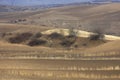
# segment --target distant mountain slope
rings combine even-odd
[[[108,2],[120,2],[120,0],[92,0],[92,2],[97,3]]]
[[[108,4],[99,4],[101,5],[93,4],[87,4],[81,5],[83,4],[71,5],[67,6],[59,7],[52,8],[41,11],[32,11],[11,13],[4,14],[0,14],[1,19],[4,20],[11,21],[11,20],[15,21],[20,19],[21,18],[25,18],[28,20],[24,22],[24,24],[41,25],[47,27],[45,26],[50,27],[50,26],[59,27],[65,27],[63,28],[73,27],[78,28],[82,30],[89,31],[95,31],[95,29],[99,29],[100,30],[104,33],[116,35],[120,36],[120,3],[110,3]],[[22,22],[18,22],[16,23],[20,23]]]
[[[80,29],[85,30],[92,31],[90,30],[94,31],[97,28],[102,30],[104,32],[108,34],[120,35],[120,26],[119,28],[120,24],[120,3],[109,3],[111,4],[94,5],[75,5],[62,7],[56,8],[51,9],[45,12],[41,13],[37,12],[39,13],[30,17],[32,18],[29,18],[30,21],[34,21],[33,25],[34,24],[51,26],[49,25],[51,25],[59,27],[72,27],[70,26],[74,27],[79,26]],[[66,24],[69,23],[69,25]]]
[[[19,11],[23,11],[27,9],[27,8],[20,7],[16,6],[2,5],[0,5],[0,12],[8,12]]]
[[[7,12],[20,11],[26,11],[31,10],[29,11],[38,10],[49,8],[56,7],[64,6],[64,4],[50,4],[48,5],[43,5],[29,6],[23,6],[25,7],[19,6],[14,6],[4,5],[0,5],[0,12]]]
[[[8,12],[9,8],[9,7],[2,5],[0,5],[0,12]]]
[[[7,5],[15,5],[19,6],[17,5],[21,6],[25,6],[36,5],[40,5],[53,4],[64,4],[73,3],[86,2],[95,2],[99,3],[104,2],[120,2],[120,0],[0,0],[0,4]]]
[[[13,5],[25,6],[36,5],[40,5],[53,4],[65,4],[77,2],[85,2],[90,0],[0,0],[0,4]]]

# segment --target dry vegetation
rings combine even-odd
[[[3,35],[3,32],[1,36],[0,47],[0,75],[2,75],[0,79],[5,80],[40,80],[38,79],[47,80],[74,80],[72,79],[77,80],[81,79],[86,80],[107,80],[107,79],[111,80],[115,80],[120,78],[120,73],[119,75],[120,68],[119,61],[120,53],[119,47],[120,49],[119,40],[111,41],[103,40],[103,38],[100,38],[98,34],[96,35],[95,35],[95,39],[91,39],[90,35],[89,38],[83,37],[79,37],[72,35],[66,35],[66,36],[62,34],[54,32],[51,34],[44,34],[42,33],[49,32],[49,30],[44,32],[44,30],[40,30],[39,32],[25,31],[22,32],[27,26],[22,27],[24,28],[21,27],[21,32],[17,31],[19,30],[14,30],[14,28],[13,27],[14,32],[5,32],[5,30]],[[93,35],[92,38],[94,38]]]
[[[120,32],[119,27],[119,10],[120,5],[116,3],[112,4],[96,5],[80,5],[82,6],[75,5],[49,9],[44,11],[36,11],[8,13],[0,13],[0,70],[0,80],[119,80],[120,78],[120,41],[120,37],[112,35],[119,35]],[[113,34],[111,35],[105,35],[105,33]],[[93,32],[85,32],[87,31],[91,31]],[[86,31],[81,31],[85,29]],[[69,29],[62,29],[67,28]]]
[[[77,26],[82,30],[89,31],[93,31],[93,28],[97,27],[101,27],[103,31],[103,29],[105,29],[105,33],[110,34],[118,35],[119,37],[120,33],[119,29],[120,24],[119,17],[120,11],[119,7],[120,7],[119,3],[109,3],[111,4],[95,5],[77,5],[67,6],[55,8],[50,9],[41,11],[34,11],[24,12],[4,13],[0,13],[0,22],[12,22],[16,21],[18,22],[14,24],[16,24],[37,25],[43,26],[46,27],[52,27],[50,26],[59,27],[71,27],[64,24],[70,23],[75,27],[77,22]],[[21,20],[23,20],[25,19],[26,21],[21,22]]]

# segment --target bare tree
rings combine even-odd
[[[97,28],[94,30],[93,29],[94,34],[91,34],[89,38],[91,39],[89,40],[103,40],[104,38],[104,34],[101,29]]]
[[[105,34],[107,29],[111,26],[110,23],[109,23],[105,21],[104,22],[102,21],[93,21],[95,22],[91,22],[89,25],[89,30],[93,32],[94,33],[96,33],[89,36],[91,37],[89,37],[91,41],[92,40],[104,40],[104,34]]]
[[[67,37],[68,38],[64,40],[62,44],[68,46],[66,47],[72,48],[73,46],[72,45],[76,43],[78,36],[77,37],[79,30],[77,29],[79,29],[78,25],[79,26],[78,22],[80,21],[74,20],[68,20],[66,21],[65,21],[61,24],[64,24],[62,25],[68,28],[69,34]],[[70,48],[69,50],[71,50]]]

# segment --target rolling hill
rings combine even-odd
[[[74,5],[68,5],[60,7],[56,7],[42,10],[34,10],[17,11],[15,12],[11,11],[7,11],[14,8],[10,6],[4,6],[0,7],[1,12],[0,13],[0,80],[119,80],[120,78],[120,26],[120,11],[119,7],[120,7],[119,3],[99,4],[79,4],[75,3]],[[16,9],[21,10],[17,7],[13,7]],[[18,1],[24,1],[22,0],[15,0]],[[104,1],[109,1],[107,0],[101,0]],[[7,0],[0,0],[5,1]],[[96,32],[97,34],[93,33]],[[95,1],[101,1],[97,0]],[[48,0],[51,1],[53,0]]]
[[[109,34],[120,35],[119,32],[120,34],[120,26],[119,28],[120,24],[120,8],[119,10],[120,4],[118,3],[110,3],[110,4],[94,5],[96,4],[92,5],[94,4],[88,5],[89,4],[83,5],[76,5],[60,7],[56,8],[52,8],[48,10],[43,11],[39,11],[37,12],[33,15],[28,18],[29,17],[25,17],[29,20],[25,22],[29,24],[42,25],[58,27],[67,27],[71,28],[69,27],[79,28],[86,31],[93,31],[98,28],[99,29],[100,29],[105,33]],[[28,14],[29,16],[29,13]],[[23,15],[24,17],[24,14]]]
[[[46,9],[44,10],[30,11],[32,10],[21,12],[0,13],[0,18],[1,16],[0,22],[18,23],[18,24],[41,25],[45,27],[54,26],[52,27],[68,28],[72,27],[78,29],[78,28],[82,30],[89,31],[93,31],[93,32],[97,29],[101,30],[104,33],[112,35],[116,35],[119,36],[120,34],[120,7],[120,3],[111,3],[107,4],[99,4],[101,5],[93,4],[87,4],[81,5],[83,4],[77,5],[72,5],[60,7]],[[22,19],[26,19],[26,21],[21,21]]]

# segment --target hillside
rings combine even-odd
[[[43,9],[38,8],[41,6],[34,6],[35,10],[30,10],[34,7],[28,7],[27,10],[22,10],[23,8],[25,9],[26,7],[21,8],[13,6],[0,6],[0,80],[120,80],[120,7],[120,3],[113,3],[97,3],[96,4],[86,3],[81,4],[77,3],[67,5],[60,7],[58,7]],[[29,5],[25,1],[41,1],[43,0],[12,0],[21,2],[18,4],[25,5],[23,4]],[[1,0],[0,5],[1,3],[9,0]],[[101,0],[107,2],[114,0]],[[68,2],[68,0],[63,0],[59,0],[61,1]],[[82,1],[80,0],[69,0],[70,1]],[[57,0],[48,0],[51,1],[59,1]],[[101,1],[99,0],[91,0],[94,1]],[[83,1],[89,1],[85,0]],[[44,1],[49,1],[45,0]]]
[[[3,22],[3,20],[7,22],[17,23],[18,24],[41,25],[45,27],[53,26],[54,27],[66,28],[71,27],[87,31],[93,31],[93,33],[95,29],[99,29],[103,31],[104,33],[112,35],[118,35],[119,37],[120,29],[120,15],[120,3],[110,3],[108,4],[99,4],[101,5],[93,4],[76,5],[72,5],[66,6],[53,8],[44,10],[20,12],[12,13],[0,13],[0,17],[1,17],[0,21]],[[21,19],[26,19],[25,21],[21,21]]]
[[[14,46],[16,43],[16,46],[22,45],[29,46],[28,43],[30,41],[31,41],[33,36],[37,33],[42,33],[42,35],[37,37],[34,37],[35,40],[44,40],[48,43],[43,44],[35,45],[39,47],[40,46],[48,48],[50,47],[50,43],[49,41],[52,41],[52,46],[51,46],[53,49],[56,48],[67,48],[60,43],[63,42],[67,40],[68,41],[72,41],[75,39],[73,38],[72,40],[72,37],[70,38],[66,36],[69,36],[69,32],[71,32],[67,29],[65,29],[59,28],[61,29],[56,29],[53,27],[48,27],[50,28],[42,26],[26,25],[22,25],[18,24],[20,25],[12,24],[0,24],[0,33],[1,31],[0,36],[1,46],[3,46],[9,43],[8,48],[9,46],[9,45]],[[79,30],[74,30],[74,32],[78,32],[76,33],[76,37],[77,35],[78,37],[75,43],[72,44],[72,46],[73,48],[76,44],[77,46],[80,50],[82,49],[86,51],[92,50],[93,52],[97,50],[99,51],[99,50],[103,51],[100,49],[104,49],[108,51],[110,50],[108,49],[112,49],[115,50],[113,49],[119,50],[119,46],[117,43],[120,42],[115,40],[120,40],[120,37],[116,36],[109,35],[105,35],[104,41],[100,40],[91,40],[89,39],[90,35],[94,34],[95,33]],[[14,42],[9,41],[10,39],[11,38],[15,39],[15,41],[24,40],[20,42]],[[25,37],[28,37],[30,33],[30,38],[28,39],[24,37],[27,32],[28,36]],[[15,37],[19,36],[20,34],[21,36],[22,38],[22,39],[18,37],[19,38],[15,38]],[[58,33],[59,34],[54,34],[54,33]],[[118,46],[115,47],[115,45],[118,45]],[[21,34],[25,34],[23,35],[21,35]],[[23,39],[25,38],[26,40]],[[65,36],[62,36],[63,35]],[[2,43],[3,42],[5,43]]]
[[[91,52],[91,55],[93,53],[97,53],[98,55],[101,53],[106,54],[107,56],[107,52],[109,54],[116,55],[114,54],[119,54],[120,49],[119,51],[120,46],[119,42],[120,40],[116,40],[118,41],[113,41],[106,43],[102,45],[96,46],[98,47],[91,48],[85,51],[88,52],[86,53]],[[99,53],[99,54],[98,54],[98,53]]]
[[[120,16],[119,18],[120,10],[119,8],[120,6],[119,2],[118,4],[112,4],[96,5],[87,5],[81,6],[83,5],[79,6],[71,6],[59,8],[55,8],[50,10],[51,11],[46,12],[43,14],[37,14],[31,17],[30,20],[32,19],[34,21],[33,24],[36,24],[49,25],[47,26],[52,25],[58,27],[72,27],[76,28],[76,27],[81,29],[84,30],[90,31],[94,31],[94,29],[95,27],[99,29],[99,28],[102,29],[104,28],[104,32],[108,34],[110,34],[119,35],[120,31],[119,32],[120,19],[119,21]]]
[[[26,10],[33,10],[31,8],[28,8],[28,7],[20,7],[20,6],[0,5],[0,14],[1,12],[15,12],[15,11],[26,11]],[[33,9],[34,10],[34,9]]]

